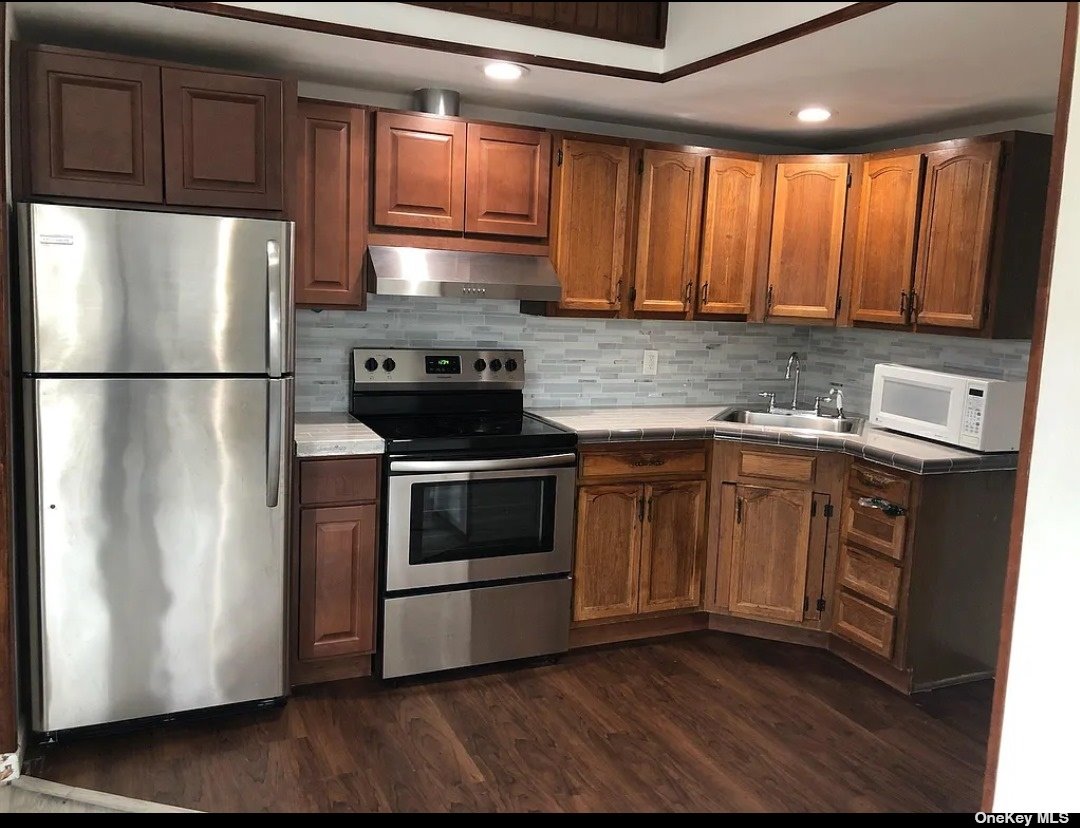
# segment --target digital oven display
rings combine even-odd
[[[431,375],[457,375],[461,373],[461,364],[460,357],[456,355],[452,356],[439,356],[425,355],[425,364],[426,374]]]

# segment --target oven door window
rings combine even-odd
[[[553,546],[556,477],[539,477],[422,483],[412,485],[409,563],[413,565],[550,552]]]

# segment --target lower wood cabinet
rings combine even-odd
[[[698,608],[701,601],[701,571],[706,485],[702,475],[694,479],[664,473],[666,450],[653,447],[629,446],[582,452],[582,484],[578,491],[573,620],[579,622],[613,618],[627,618],[641,614]],[[620,476],[616,482],[589,482],[590,477]],[[700,445],[691,451],[700,455],[702,472],[707,449]],[[652,465],[635,465],[635,458],[652,457]],[[685,462],[687,451],[668,450]]]
[[[294,685],[370,674],[370,656],[376,650],[379,510],[377,500],[380,458],[335,458],[300,460],[296,479],[299,483],[294,512],[293,596],[292,681]]]

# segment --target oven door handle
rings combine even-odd
[[[536,457],[525,457],[467,460],[390,460],[390,472],[437,473],[469,472],[476,471],[527,470],[539,468],[573,466],[576,462],[576,456],[573,452]]]

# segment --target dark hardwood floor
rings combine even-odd
[[[992,688],[988,681],[907,699],[827,653],[785,644],[703,632],[676,638],[573,653],[558,664],[384,687],[371,680],[341,682],[300,691],[286,708],[213,721],[163,726],[146,732],[43,747],[29,772],[59,782],[203,810],[346,811],[729,811],[974,810],[978,808]]]

